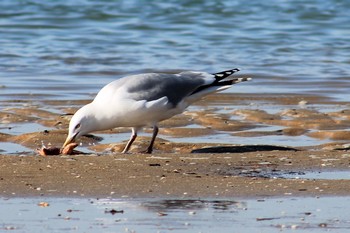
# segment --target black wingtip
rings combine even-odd
[[[227,77],[228,77],[233,74],[241,70],[238,68],[233,68],[235,69],[226,70],[221,72],[215,73],[213,74],[217,80],[218,81],[219,81],[226,78]]]
[[[238,83],[252,80],[252,78],[248,77],[244,77],[240,78],[237,78],[229,80],[225,80],[220,82],[214,82],[213,85],[216,86],[223,86],[236,84]]]

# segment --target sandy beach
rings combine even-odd
[[[335,152],[313,151],[255,151],[257,152],[235,153],[173,154],[165,153],[150,156],[142,154],[125,155],[121,154],[96,156],[92,155],[52,157],[26,156],[1,156],[0,195],[5,196],[40,196],[103,197],[135,197],[204,198],[221,197],[219,198],[246,197],[254,198],[263,197],[290,196],[298,196],[349,195],[350,179],[303,179],[303,175],[311,172],[322,173],[349,169],[350,154],[341,151]]]
[[[62,101],[43,102],[44,107],[26,103],[26,107],[9,107],[2,110],[0,114],[3,123],[14,125],[37,124],[49,129],[15,135],[10,133],[16,128],[3,129],[0,138],[2,142],[23,146],[29,150],[8,155],[3,152],[1,156],[0,196],[41,196],[130,197],[174,197],[178,198],[225,197],[300,196],[349,195],[350,178],[341,176],[337,179],[319,178],[307,178],[309,174],[336,173],[340,171],[349,171],[350,159],[349,146],[346,141],[349,137],[350,111],[346,110],[349,103],[337,102],[322,97],[303,95],[262,95],[250,96],[231,94],[217,94],[208,97],[183,114],[161,123],[160,137],[156,141],[154,154],[150,155],[137,153],[146,147],[150,139],[147,133],[136,141],[130,154],[125,155],[120,153],[129,135],[129,129],[123,128],[102,132],[82,138],[76,155],[64,156],[39,156],[35,150],[43,146],[61,146],[66,136],[66,130],[71,116],[81,104],[87,103],[88,100],[66,102]],[[220,143],[198,142],[198,138],[208,135],[223,135],[227,138]],[[233,138],[260,140],[266,138],[266,144],[235,144]],[[277,145],[272,143],[275,138],[282,139],[296,138],[300,145]],[[109,142],[106,138],[119,135],[119,142]],[[313,140],[313,145],[303,145],[303,137]],[[326,111],[319,111],[318,105],[325,106]],[[189,142],[176,142],[182,138],[187,138]],[[60,113],[45,109],[59,109]],[[227,107],[229,103],[236,108]]]
[[[316,1],[101,1],[10,1],[1,1],[0,42],[0,194],[0,232],[125,232],[129,233],[178,232],[256,232],[263,233],[296,231],[301,232],[350,232],[350,123],[349,0]],[[234,78],[252,78],[220,93],[211,95],[192,105],[182,114],[160,123],[153,154],[142,154],[151,141],[152,129],[146,128],[140,132],[128,155],[121,153],[132,132],[129,128],[119,128],[97,132],[81,137],[72,155],[56,155],[42,156],[37,152],[52,151],[59,152],[67,136],[69,122],[75,112],[93,99],[101,88],[114,80],[130,75],[146,73],[179,73],[185,71],[203,71],[211,74],[235,68],[241,69]],[[177,95],[178,88],[170,89]]]

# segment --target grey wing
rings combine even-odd
[[[154,73],[146,74],[135,75],[130,78],[128,82],[128,86],[127,90],[134,100],[143,100],[150,101],[159,99],[165,96],[167,97],[169,101],[174,107],[185,98],[190,95],[199,87],[205,84],[207,80],[203,77],[202,78],[203,73],[198,73],[186,72],[178,75],[170,74],[158,74]]]

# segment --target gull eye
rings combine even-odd
[[[79,124],[76,125],[74,129],[75,130],[79,129],[81,126],[80,122]]]

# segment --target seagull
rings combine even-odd
[[[205,72],[191,71],[187,71],[176,74],[154,73],[149,73],[126,76],[111,82],[102,88],[98,93],[93,101],[79,109],[73,116],[69,124],[68,136],[63,145],[63,148],[74,141],[78,138],[91,132],[110,129],[118,127],[131,127],[132,131],[131,136],[122,153],[127,153],[137,137],[138,131],[144,127],[149,126],[153,127],[153,134],[149,146],[143,153],[152,153],[153,145],[159,130],[158,123],[182,112],[191,104],[208,94],[224,90],[230,87],[234,84],[250,80],[252,78],[232,78],[231,75],[240,70],[236,68],[212,74]]]

